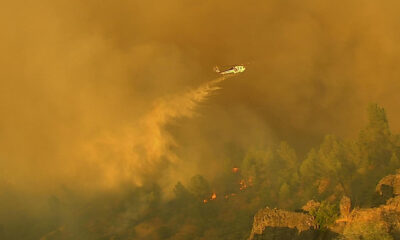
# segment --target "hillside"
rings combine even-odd
[[[383,204],[377,207],[369,208],[357,208],[351,209],[351,204],[350,199],[344,196],[341,201],[340,206],[340,213],[335,216],[335,221],[325,226],[319,225],[316,213],[321,206],[317,203],[314,209],[307,209],[307,206],[302,208],[309,210],[301,213],[282,210],[265,208],[258,211],[255,216],[249,240],[273,240],[278,239],[282,240],[289,239],[305,240],[318,239],[341,239],[345,240],[349,239],[400,239],[400,180],[400,171],[397,174],[385,176],[377,185],[376,190],[382,199],[392,196]]]

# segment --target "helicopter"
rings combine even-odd
[[[246,69],[244,65],[235,65],[233,66],[232,66],[227,69],[221,71],[218,66],[215,66],[214,68],[214,72],[218,73],[222,75],[232,74],[236,74],[244,72]]]

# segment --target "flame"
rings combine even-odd
[[[245,179],[240,180],[239,185],[240,183],[240,190],[242,191],[253,185],[253,181],[252,177],[249,177],[247,180]]]
[[[213,193],[212,194],[209,200],[207,199],[204,199],[203,202],[205,204],[209,202],[207,201],[211,200],[211,201],[216,199],[217,197],[216,193],[215,192]]]
[[[242,179],[239,184],[240,184],[240,190],[242,191],[246,189],[247,187],[246,181],[243,179]]]
[[[210,200],[215,200],[217,197],[216,193],[213,193]]]
[[[233,169],[232,167],[232,172],[235,173],[237,173],[239,170],[239,168],[235,167]]]

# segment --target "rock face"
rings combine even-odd
[[[253,228],[249,240],[270,239],[310,239],[310,233],[312,236],[312,231],[316,228],[316,224],[312,216],[308,214],[303,213],[291,212],[282,210],[265,208],[266,209],[262,209],[255,215],[254,220]]]
[[[316,201],[312,200],[308,201],[302,208],[302,210],[309,213],[314,211],[318,209],[320,207],[320,203]]]
[[[389,200],[386,205],[382,205],[378,207],[374,208],[358,209],[353,210],[347,218],[345,224],[341,233],[345,238],[343,239],[400,239],[400,197],[396,197]]]
[[[351,202],[350,198],[346,196],[343,196],[340,202],[340,212],[341,216],[346,218],[350,214]]]
[[[337,234],[330,231],[323,232],[316,230],[310,229],[305,231],[299,232],[295,229],[283,227],[267,227],[263,232],[261,235],[255,234],[252,239],[255,240],[312,240],[327,239],[331,240],[335,239],[338,235]]]
[[[389,175],[380,180],[377,186],[376,187],[376,191],[381,195],[391,195],[396,196],[400,195],[400,176],[399,171],[398,169],[398,173],[394,175]]]
[[[378,184],[376,188],[377,192],[382,195],[393,196],[387,200],[386,204],[373,208],[366,208],[362,209],[358,208],[351,210],[351,201],[349,197],[343,196],[340,202],[340,216],[333,225],[330,226],[328,230],[320,231],[317,229],[317,225],[313,217],[309,214],[320,206],[319,202],[310,201],[301,209],[307,213],[300,213],[268,208],[262,209],[255,215],[252,229],[249,240],[283,240],[290,239],[299,240],[328,239],[352,239],[400,239],[400,172],[397,174],[384,177]],[[388,189],[392,191],[389,195],[386,193]]]
[[[352,211],[348,218],[347,225],[355,223],[366,222],[377,223],[386,226],[387,229],[399,229],[400,225],[400,212],[398,206],[400,202],[400,198],[396,199],[391,199],[392,203],[386,205],[382,205],[379,207],[375,208],[359,209]]]

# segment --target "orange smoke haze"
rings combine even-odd
[[[399,94],[400,84],[400,38],[398,17],[400,2],[395,0],[380,1],[340,0],[333,2],[313,0],[297,1],[270,0],[266,1],[143,1],[16,0],[4,2],[0,11],[0,24],[2,36],[0,44],[0,186],[24,199],[55,194],[61,189],[73,189],[85,195],[93,192],[113,190],[126,183],[142,184],[153,181],[168,189],[179,180],[185,181],[195,174],[202,174],[208,178],[214,178],[220,171],[232,168],[232,161],[245,149],[269,146],[277,140],[285,140],[302,151],[318,141],[328,132],[344,137],[352,137],[365,124],[364,111],[368,103],[377,102],[387,110],[393,131],[400,132]],[[214,65],[239,64],[252,62],[241,75],[220,83],[212,69]],[[40,213],[40,209],[25,205],[22,211],[29,209]],[[3,204],[0,199],[0,206],[7,208],[12,203]]]

